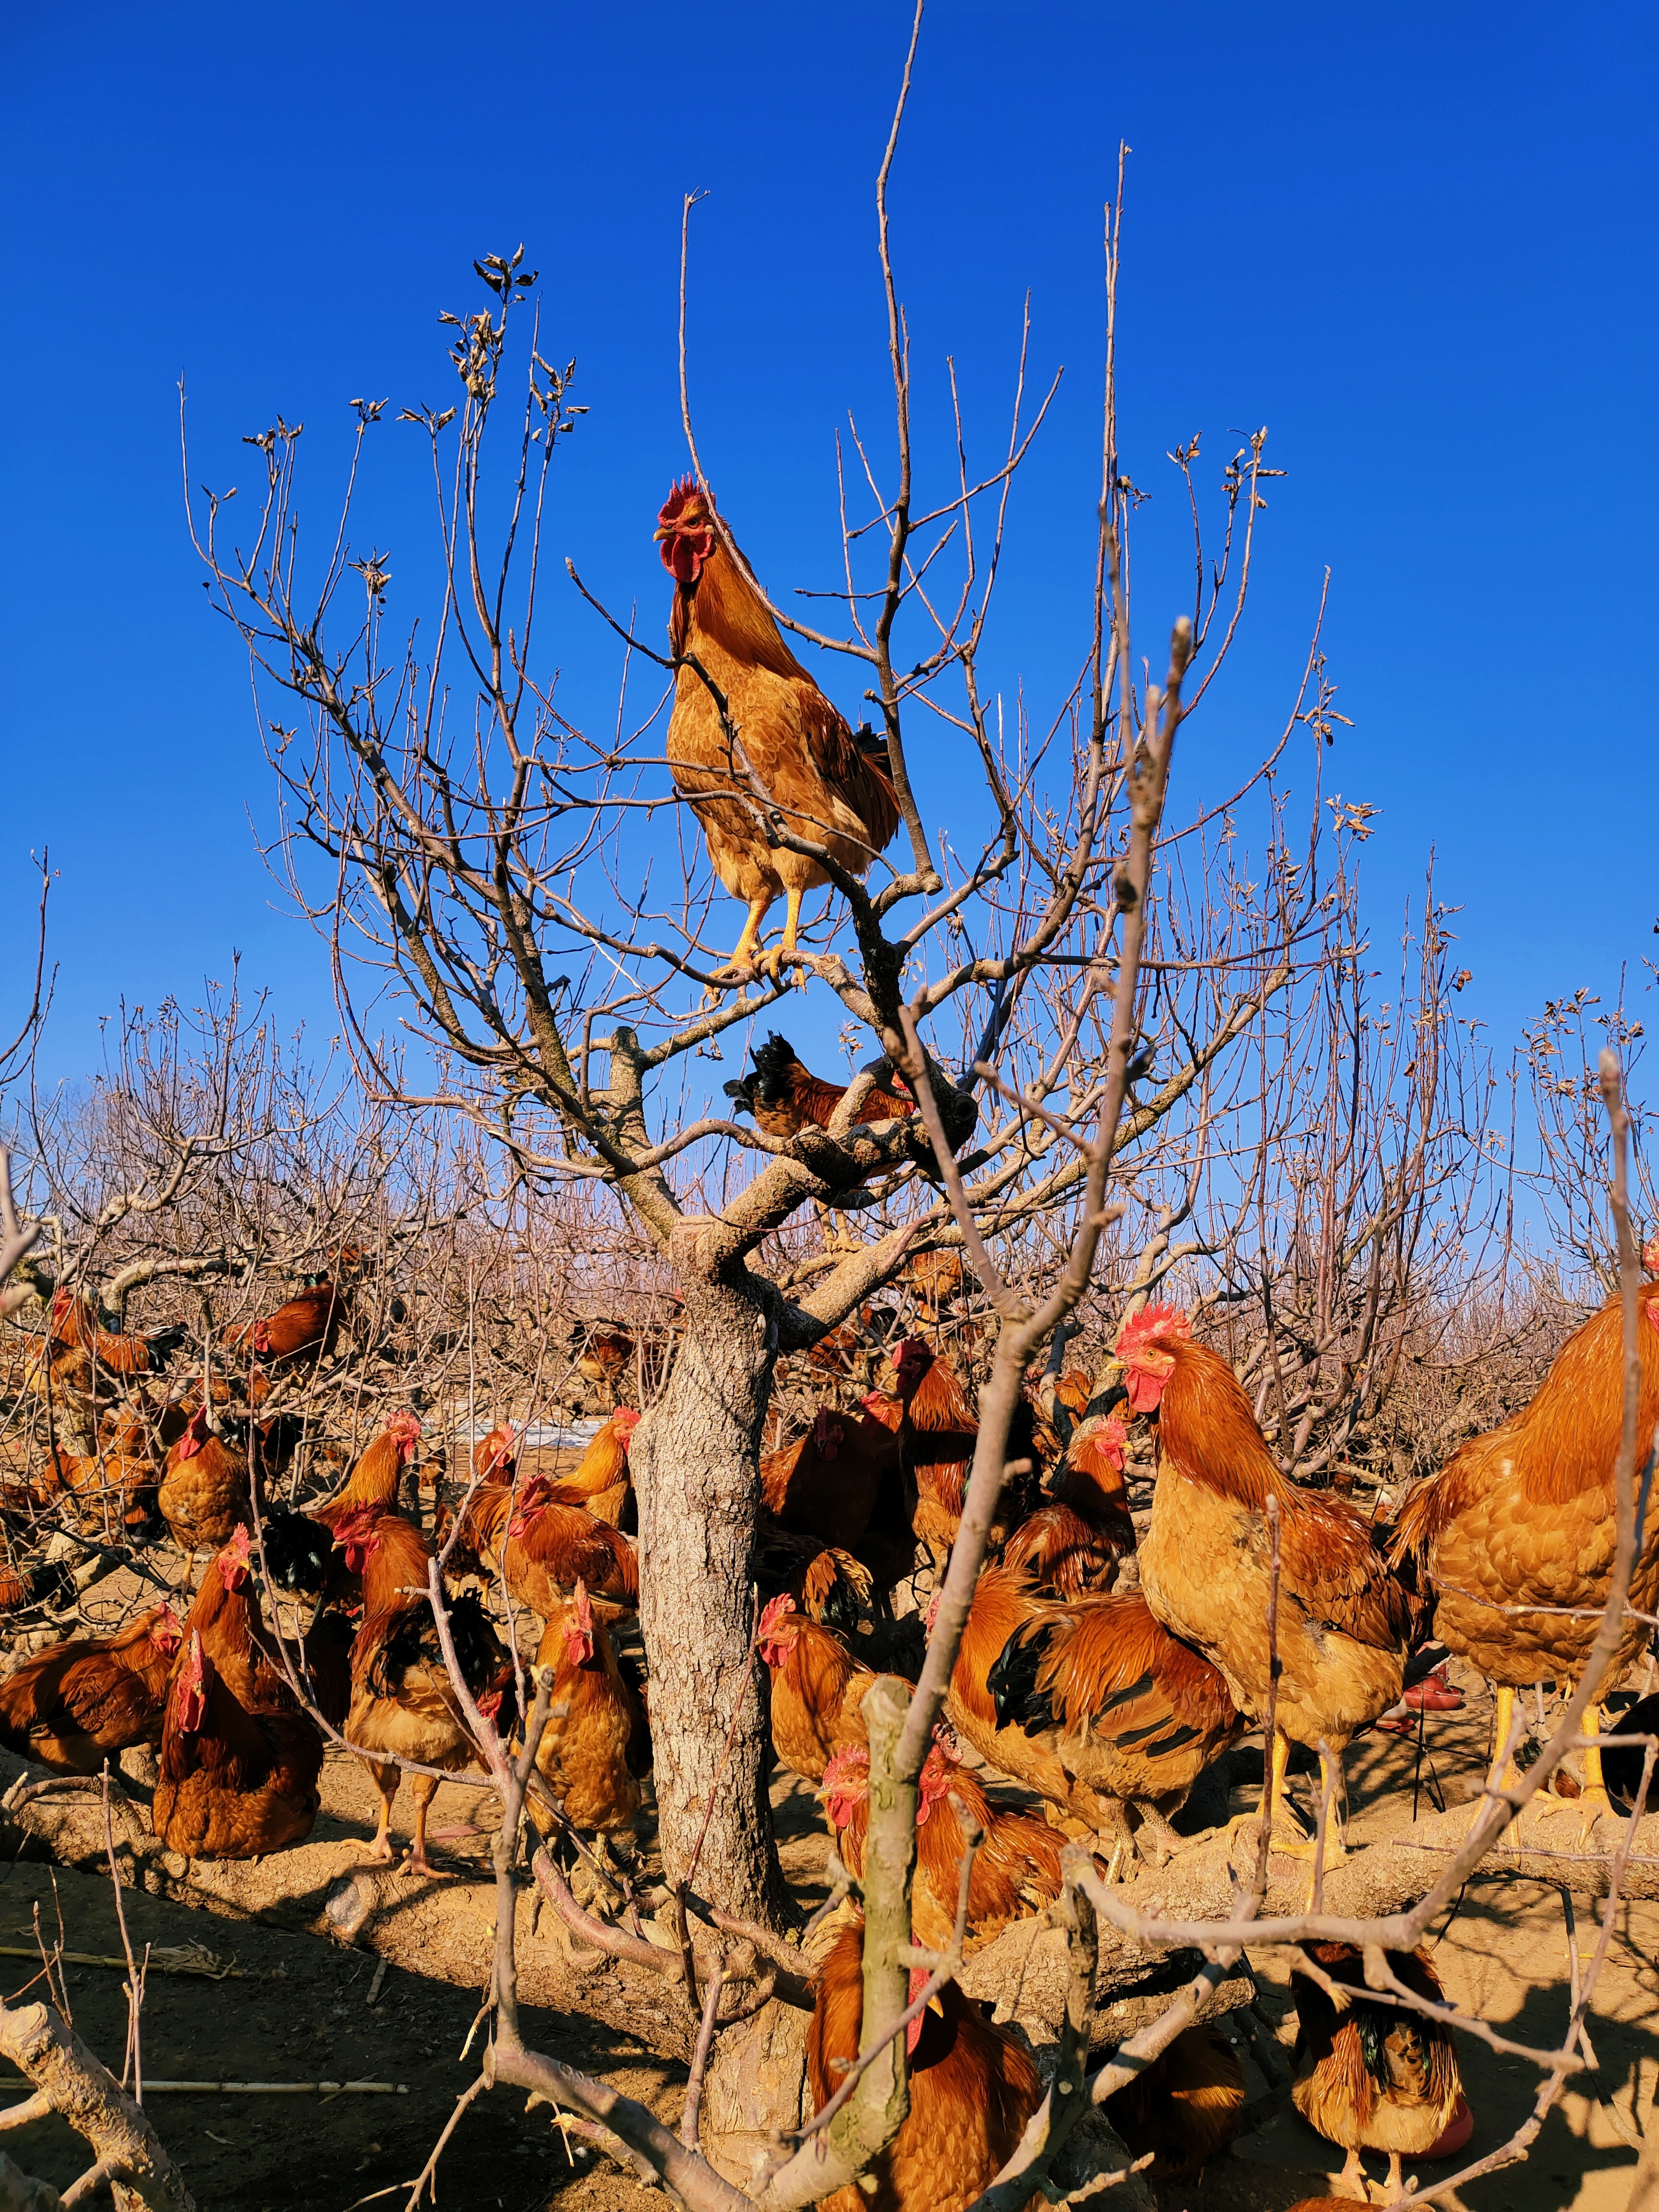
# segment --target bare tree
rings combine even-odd
[[[1212,794],[1169,849],[1167,874],[1207,870],[1212,832],[1224,841],[1204,942],[1190,953],[1170,902],[1163,945],[1142,945],[1153,887],[1126,874],[1156,701],[1129,659],[1128,540],[1139,491],[1120,459],[1115,389],[1121,189],[1108,230],[1107,386],[1091,635],[1045,726],[1009,726],[981,675],[1018,473],[1048,404],[1027,401],[1025,331],[1005,441],[975,474],[963,416],[930,495],[912,443],[912,362],[888,234],[888,187],[910,80],[908,64],[875,194],[895,414],[890,470],[855,429],[844,469],[839,627],[819,630],[767,600],[786,632],[850,664],[879,710],[900,805],[902,855],[863,885],[785,821],[752,775],[733,785],[765,840],[817,859],[834,886],[795,965],[835,991],[848,1018],[960,1121],[975,1092],[981,1121],[955,1206],[920,1177],[905,1127],[850,1121],[870,1085],[856,1080],[831,1127],[775,1139],[707,1109],[692,1063],[781,1002],[788,983],[718,976],[702,947],[712,886],[699,840],[686,838],[656,732],[678,665],[577,586],[624,648],[615,728],[591,734],[567,720],[553,691],[543,563],[555,453],[579,428],[573,362],[556,369],[521,251],[476,263],[489,303],[447,320],[461,391],[446,410],[405,410],[431,465],[446,587],[429,621],[393,632],[392,556],[356,545],[357,459],[337,531],[313,559],[297,518],[299,428],[282,421],[250,441],[264,459],[263,496],[239,536],[227,495],[206,495],[191,521],[215,600],[251,653],[284,811],[277,859],[296,896],[331,943],[346,1029],[371,1095],[467,1115],[538,1188],[586,1179],[614,1189],[669,1265],[681,1304],[674,1368],[635,1443],[664,1863],[728,1911],[771,1923],[785,1911],[763,1787],[770,1752],[750,1645],[757,1461],[775,1360],[840,1324],[927,1240],[1000,1251],[1005,1279],[1039,1304],[1098,1235],[1099,1178],[1238,1054],[1291,980],[1334,957],[1315,787],[1304,865],[1287,860],[1271,781],[1296,744],[1317,755],[1336,719],[1316,635],[1275,744],[1241,788]],[[1175,672],[1196,709],[1224,662],[1243,617],[1270,469],[1259,432],[1220,469],[1220,545],[1205,540],[1196,439],[1171,455],[1194,516],[1196,586]],[[370,1038],[364,1007],[381,987],[452,1073],[421,1087],[386,1064]],[[764,1269],[779,1235],[811,1206],[853,1213],[867,1241]],[[952,793],[942,835],[927,830],[910,740],[922,714],[944,773],[978,780],[972,805]],[[1148,1085],[1139,1055],[1147,987],[1125,951],[1129,931],[1171,1008],[1171,1060]],[[1230,872],[1228,833],[1254,809],[1275,842],[1259,884]],[[356,401],[356,453],[386,431],[386,402]],[[501,393],[519,348],[526,397],[510,413]],[[1137,1085],[1121,1131],[1099,1117]],[[746,1182],[731,1165],[766,1154]],[[642,665],[652,696],[631,704]]]

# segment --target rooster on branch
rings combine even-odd
[[[797,957],[800,906],[805,892],[831,880],[817,860],[769,840],[767,825],[826,850],[838,868],[860,879],[896,833],[898,809],[884,742],[863,731],[855,735],[785,644],[777,625],[717,525],[711,495],[690,477],[677,484],[661,510],[655,534],[665,565],[677,582],[669,635],[678,672],[666,745],[671,772],[703,829],[713,866],[727,890],[749,906],[747,920],[733,954],[714,974],[738,981],[759,969],[775,983],[786,960]],[[763,919],[781,893],[787,900],[783,937],[777,946],[760,950]]]

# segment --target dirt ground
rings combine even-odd
[[[392,1964],[376,1983],[375,1957],[259,1921],[261,1869],[252,1869],[242,1917],[131,1891],[124,1898],[134,1947],[205,1946],[228,1976],[152,1972],[143,2018],[143,2063],[146,2077],[307,2082],[361,2080],[393,2083],[405,2094],[285,2094],[153,2092],[154,2118],[204,2212],[346,2212],[376,2201],[399,2208],[477,2061],[462,2055],[488,1968],[490,1909],[471,1793],[445,1785],[431,1822],[449,1871],[434,1885],[414,1885],[396,1909],[420,1929],[421,1973]],[[1659,2062],[1659,1904],[1621,1910],[1590,2019],[1598,2071],[1572,2081],[1528,2160],[1444,2201],[1481,2212],[1625,2212],[1638,2159],[1631,2137],[1659,2131],[1652,2112]],[[1541,2046],[1558,2041],[1568,2007],[1568,1938],[1561,1895],[1546,1886],[1504,1877],[1474,1881],[1431,1947],[1449,1993],[1505,2035]],[[565,2141],[544,2107],[526,2115],[520,2097],[501,2090],[477,2100],[461,2121],[439,2172],[440,2201],[522,2212],[623,2212],[647,2195],[605,2160]],[[70,1950],[115,1957],[120,1948],[108,1880],[21,1861],[0,1872],[0,1954],[13,1999],[42,1994],[32,1917]],[[1288,2110],[1244,2137],[1195,2185],[1164,2187],[1161,2212],[1279,2212],[1328,2186],[1342,2158]],[[623,2031],[533,2003],[523,2013],[527,2037],[555,2057],[605,2077],[677,2123],[684,2075]],[[1357,1845],[1396,1832],[1412,1820],[1416,1746],[1380,1735],[1363,1739],[1350,1753],[1351,1838]],[[1455,1804],[1483,1771],[1492,1706],[1483,1687],[1453,1665],[1466,1708],[1430,1721],[1419,1806],[1431,1811],[1430,1783]],[[1479,2156],[1510,2133],[1531,2106],[1537,2071],[1465,2037],[1460,2051]],[[357,1761],[331,1753],[316,1849],[324,1878],[349,1867],[352,1840],[372,1832],[374,1797]],[[65,1976],[76,2028],[118,2070],[126,2034],[121,1973],[108,1966],[70,1965]],[[787,1872],[807,1903],[819,1895],[826,1843],[810,1790],[781,1775],[775,1793]],[[26,2166],[63,2187],[88,2161],[78,2138],[56,2119],[21,2130],[7,2145]],[[1266,2010],[1287,2051],[1294,2034],[1285,1954],[1263,1946],[1250,1952]],[[1260,1757],[1234,1753],[1232,1810],[1253,1808]],[[1596,1912],[1581,1905],[1576,1940],[1587,1961],[1600,1930]],[[1267,2087],[1251,2063],[1252,2094]],[[1553,1820],[1577,1825],[1566,1806]]]

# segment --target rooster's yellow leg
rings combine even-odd
[[[389,1834],[391,1815],[401,1778],[401,1771],[395,1764],[385,1765],[376,1763],[373,1769],[380,1802],[376,1834],[370,1844],[353,1846],[362,1864],[390,1864],[394,1856]]]
[[[1272,1850],[1282,1856],[1307,1856],[1312,1847],[1285,1801],[1284,1787],[1291,1750],[1290,1738],[1281,1730],[1275,1730],[1273,1741],[1269,1774],[1261,1808],[1269,1814]],[[1229,1825],[1229,1841],[1242,1832],[1247,1832],[1245,1849],[1252,1849],[1261,1816],[1261,1812],[1237,1816]]]
[[[413,1835],[410,1850],[398,1870],[404,1875],[432,1875],[434,1872],[426,1855],[426,1832],[428,1811],[439,1784],[438,1778],[432,1776],[413,1777],[413,1792],[415,1810]]]
[[[1367,2204],[1370,2202],[1368,2180],[1360,2153],[1357,2148],[1350,2148],[1343,2169],[1336,2179],[1335,2188],[1343,2194],[1352,2194],[1360,2202]]]
[[[1497,1694],[1493,1762],[1488,1781],[1488,1788],[1501,1790],[1514,1787],[1518,1778],[1510,1747],[1510,1739],[1513,1726],[1516,1694],[1512,1686],[1499,1685]]]
[[[799,888],[788,888],[786,891],[786,918],[781,945],[759,953],[754,964],[774,982],[778,981],[785,957],[796,954],[799,915],[804,893]]]
[[[1601,1708],[1594,1702],[1587,1707],[1583,1722],[1583,1732],[1590,1741],[1583,1752],[1584,1786],[1581,1796],[1585,1835],[1589,1834],[1600,1814],[1614,1810],[1606,1788],[1598,1738],[1601,1732]]]
[[[1346,1858],[1345,1793],[1341,1759],[1321,1750],[1322,1805],[1328,1802],[1330,1812],[1326,1832],[1323,1863],[1328,1869]]]
[[[747,973],[754,964],[754,955],[763,919],[772,902],[769,894],[750,900],[747,919],[737,945],[729,959],[712,972],[719,977],[733,976]]]

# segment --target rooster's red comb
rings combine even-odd
[[[794,1600],[787,1591],[770,1600],[761,1614],[757,1632],[757,1641],[765,1638],[781,1620],[796,1610]]]
[[[1149,1341],[1161,1336],[1190,1340],[1191,1332],[1189,1319],[1183,1310],[1169,1304],[1149,1304],[1127,1318],[1121,1327],[1115,1346],[1116,1356],[1127,1365],[1131,1365]]]
[[[670,528],[678,522],[686,507],[695,497],[708,513],[713,511],[713,500],[706,487],[700,486],[695,475],[689,474],[675,482],[658,518],[659,528]]]
[[[823,1787],[824,1795],[841,1794],[861,1790],[867,1787],[868,1753],[864,1746],[848,1743],[837,1746],[826,1762]]]

